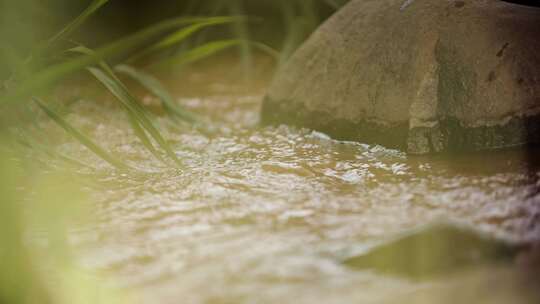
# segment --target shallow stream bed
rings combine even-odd
[[[204,81],[203,94],[177,94],[179,102],[208,120],[216,133],[209,136],[187,127],[176,127],[165,117],[159,117],[158,123],[184,165],[181,169],[162,164],[145,151],[130,129],[126,118],[119,108],[107,102],[99,105],[92,101],[83,99],[72,105],[68,119],[141,172],[119,175],[51,123],[44,123],[44,128],[60,135],[58,150],[95,168],[81,170],[81,174],[97,180],[87,190],[95,207],[94,221],[84,229],[73,233],[72,242],[82,264],[92,269],[107,271],[115,285],[135,294],[141,303],[500,303],[530,303],[535,282],[515,263],[477,268],[455,274],[419,281],[369,270],[359,271],[343,265],[341,261],[373,243],[399,232],[437,221],[452,221],[512,242],[533,241],[540,237],[540,196],[536,195],[536,170],[531,163],[531,151],[512,151],[456,157],[410,157],[401,152],[372,145],[335,141],[320,133],[285,126],[262,127],[257,124],[264,84],[248,89],[214,81]],[[202,77],[195,75],[190,78],[195,84]]]

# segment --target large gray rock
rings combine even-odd
[[[494,0],[352,0],[314,33],[279,72],[264,101],[262,115],[263,123],[287,123],[323,131],[336,138],[380,144],[405,150],[415,154],[460,150],[477,150],[501,148],[540,142],[540,9]]]

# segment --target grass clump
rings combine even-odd
[[[129,61],[135,61],[152,53],[178,44],[203,28],[234,22],[241,18],[235,17],[180,17],[164,21],[94,51],[81,46],[69,49],[69,53],[78,55],[57,63],[53,63],[27,77],[23,77],[8,89],[0,98],[0,103],[12,103],[31,97],[40,108],[55,122],[86,147],[108,163],[119,169],[126,170],[129,166],[118,160],[89,138],[70,124],[38,97],[46,90],[67,76],[85,69],[118,100],[127,114],[131,127],[138,138],[148,151],[158,159],[168,165],[158,148],[162,150],[174,166],[181,167],[181,162],[153,121],[150,114],[130,90],[116,74],[115,70],[106,63],[107,58],[133,52],[157,36],[171,30],[173,32],[130,57]],[[157,78],[135,68],[120,64],[117,70],[134,79],[162,100],[164,107],[171,117],[191,123],[196,123],[195,116],[176,104],[171,96]],[[29,70],[30,63],[37,60],[58,41],[68,38],[71,33],[107,2],[96,0],[74,20],[47,41],[48,42],[28,59],[24,69]],[[202,59],[239,43],[238,41],[229,40],[208,42],[184,54],[173,56],[174,60],[186,63]],[[25,75],[31,74],[25,71]]]
[[[107,0],[93,0],[82,12],[56,33],[42,43],[24,60],[17,60],[12,76],[5,82],[5,89],[0,95],[0,104],[22,103],[32,98],[46,114],[81,143],[105,161],[117,168],[126,169],[127,165],[123,164],[73,126],[47,105],[43,96],[55,85],[70,75],[86,70],[111,93],[115,96],[126,112],[133,131],[149,152],[162,162],[168,164],[165,158],[173,162],[175,166],[180,166],[181,162],[153,121],[152,116],[142,105],[117,75],[119,73],[134,80],[151,93],[159,98],[166,112],[174,122],[198,123],[197,117],[175,103],[172,96],[158,79],[137,66],[142,63],[151,66],[179,66],[189,64],[232,48],[237,48],[241,55],[245,76],[251,66],[251,54],[254,50],[263,51],[283,63],[305,34],[307,28],[312,29],[321,21],[317,8],[318,3],[326,3],[327,6],[338,7],[337,0],[327,0],[281,1],[273,2],[261,1],[263,7],[276,8],[280,11],[286,27],[289,32],[284,41],[281,54],[264,43],[249,40],[253,33],[251,25],[262,20],[243,16],[251,7],[249,3],[239,0],[230,1],[212,0],[200,2],[188,1],[185,5],[185,12],[198,13],[208,13],[211,17],[173,17],[149,26],[125,37],[111,42],[94,50],[82,47],[71,48],[68,53],[57,48],[67,41],[91,18],[111,2]],[[235,38],[219,39],[207,38],[208,29],[230,26]],[[189,39],[197,34],[201,34],[195,44]],[[114,61],[116,68],[110,67],[105,61]],[[226,16],[212,16],[222,12]]]

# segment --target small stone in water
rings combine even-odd
[[[486,264],[511,261],[519,251],[516,247],[503,241],[488,237],[475,231],[448,224],[439,224],[425,227],[394,238],[362,254],[348,258],[342,263],[354,269],[369,269],[381,272],[403,276],[414,279],[425,279],[440,275],[445,275],[463,270],[470,267]]]

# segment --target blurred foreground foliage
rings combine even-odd
[[[28,161],[13,153],[2,151],[0,157],[0,238],[0,303],[21,304],[45,304],[128,303],[127,296],[103,285],[102,274],[94,273],[79,267],[67,244],[69,230],[76,228],[84,221],[85,208],[84,197],[77,189],[81,188],[79,182],[70,171],[44,171],[35,163]],[[7,142],[3,137],[0,142],[3,146]]]

